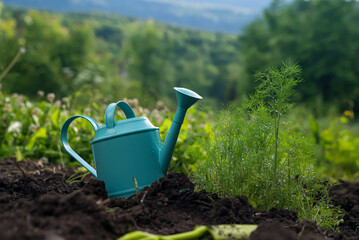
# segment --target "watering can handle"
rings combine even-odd
[[[90,122],[95,131],[96,132],[98,128],[98,125],[95,120],[89,117],[80,115],[75,115],[77,116],[73,116],[66,120],[66,121],[62,127],[61,132],[61,141],[64,147],[69,154],[82,165],[97,178],[97,175],[96,170],[83,159],[70,147],[67,136],[68,127],[70,126],[71,122],[77,118],[83,118]]]
[[[116,103],[112,103],[107,107],[105,115],[105,123],[108,129],[109,128],[113,128],[115,124],[114,116],[115,114],[115,110],[116,106],[120,107],[123,111],[125,114],[127,119],[131,118],[135,118],[135,115],[132,109],[127,103],[123,101],[120,101]]]

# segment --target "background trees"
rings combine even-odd
[[[238,101],[257,85],[252,76],[270,65],[277,65],[283,60],[291,59],[299,64],[303,69],[303,84],[298,88],[297,101],[307,103],[320,114],[327,104],[352,109],[359,98],[359,64],[356,58],[359,54],[359,6],[355,1],[333,0],[296,0],[290,3],[282,0],[275,0],[269,8],[264,11],[263,17],[249,24],[243,34],[238,36],[215,33],[209,33],[156,23],[152,21],[142,21],[114,15],[95,13],[79,13],[59,14],[42,12],[33,10],[29,11],[6,7],[1,14],[0,39],[1,47],[0,71],[2,71],[16,54],[21,46],[25,46],[26,52],[3,81],[3,89],[7,92],[17,92],[34,96],[39,89],[64,96],[80,90],[85,87],[111,98],[138,97],[145,99],[143,105],[152,105],[161,98],[171,106],[173,97],[172,86],[181,86],[193,89],[206,97],[207,105],[216,106]]]
[[[236,36],[202,32],[158,24],[151,21],[140,21],[118,16],[95,13],[69,14],[59,14],[49,13],[32,10],[28,11],[11,8],[6,8],[1,17],[3,23],[1,27],[3,46],[7,46],[4,54],[2,70],[16,53],[18,48],[24,45],[26,52],[7,76],[4,85],[4,91],[21,93],[31,96],[35,96],[38,90],[55,93],[63,96],[74,93],[84,87],[100,92],[105,96],[112,98],[136,97],[141,96],[144,105],[154,105],[156,101],[160,99],[172,103],[173,99],[172,86],[181,86],[194,89],[204,95],[208,96],[209,102],[217,103],[214,99],[226,102],[235,99],[235,88],[239,66],[238,55],[239,48]]]
[[[357,40],[359,35],[359,11],[358,4],[353,1],[321,0],[306,1],[302,0],[296,0],[291,4],[285,5],[284,1],[276,0],[264,13],[264,17],[249,25],[244,35],[240,39],[245,66],[246,77],[268,65],[279,63],[283,59],[290,58],[299,63],[303,68],[304,82],[299,90],[300,101],[311,102],[328,102],[332,104],[345,104],[349,101],[359,101],[359,62],[355,60],[359,53],[359,44]],[[249,90],[253,88],[255,83],[250,80]]]

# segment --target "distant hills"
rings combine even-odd
[[[34,8],[43,10],[62,11],[68,12],[71,11],[94,11],[114,13],[141,19],[147,19],[151,18],[157,21],[205,31],[239,34],[243,31],[245,25],[260,15],[262,10],[270,4],[271,0],[177,0],[0,0],[6,5],[26,7],[27,8]]]

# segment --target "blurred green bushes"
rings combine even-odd
[[[160,99],[172,107],[176,104],[171,100],[171,88],[176,85],[194,89],[206,98],[206,103],[216,107],[241,100],[247,93],[253,91],[257,84],[252,77],[256,72],[264,70],[266,66],[278,64],[284,59],[290,58],[303,67],[303,83],[299,87],[296,101],[307,103],[319,115],[323,116],[328,106],[335,105],[341,110],[346,110],[349,101],[359,102],[358,63],[356,57],[359,50],[358,36],[359,10],[358,5],[355,1],[333,0],[292,1],[274,0],[270,7],[265,10],[263,16],[249,25],[241,36],[201,32],[147,21],[142,21],[114,15],[95,13],[72,13],[62,14],[5,7],[0,13],[0,70],[4,70],[22,46],[26,50],[12,70],[2,81],[4,91],[8,93],[15,92],[35,96],[38,89],[64,97],[72,94],[86,84],[90,84],[109,97],[125,96],[133,98],[141,94],[144,106],[153,106]],[[357,103],[353,110],[358,113]]]
[[[271,5],[264,12],[263,17],[249,24],[243,35],[239,37],[241,45],[241,57],[243,64],[242,78],[248,81],[248,91],[252,91],[257,84],[250,77],[258,71],[263,71],[267,66],[279,64],[284,59],[290,58],[303,67],[303,83],[298,87],[297,101],[308,103],[308,107],[316,110],[318,114],[325,115],[327,109],[334,105],[344,111],[348,106],[348,101],[359,102],[359,63],[356,59],[359,52],[359,9],[357,1],[334,0],[296,0],[292,1],[274,0]],[[359,103],[354,106],[355,113],[359,110]]]
[[[16,156],[18,160],[33,159],[40,159],[60,164],[67,166],[78,165],[63,148],[60,139],[60,130],[64,122],[71,116],[80,114],[93,117],[101,126],[104,122],[104,114],[110,100],[102,97],[102,95],[90,89],[82,90],[87,93],[76,92],[74,97],[69,97],[59,98],[53,93],[45,94],[41,91],[38,92],[37,101],[32,101],[23,95],[16,94],[6,95],[0,91],[0,158],[11,156]],[[187,114],[181,129],[169,171],[184,172],[191,176],[192,169],[196,161],[189,153],[198,150],[198,144],[194,143],[195,139],[203,133],[207,119],[207,114],[192,107]],[[80,119],[73,122],[70,126],[68,135],[69,143],[75,151],[90,163],[93,163],[92,151],[90,143],[93,139],[95,134],[91,126],[87,121]],[[138,99],[123,99],[131,105],[136,116],[147,116],[153,124],[160,127],[161,137],[164,141],[175,114],[169,110],[162,101],[158,101],[154,109],[150,109],[140,106]],[[116,120],[120,120],[126,118],[119,109],[116,113]]]
[[[357,126],[348,126],[348,120],[346,116],[342,116],[334,119],[328,127],[320,133],[321,154],[321,158],[320,160],[324,161],[323,166],[330,166],[329,171],[328,171],[331,175],[340,177],[351,178],[355,177],[359,179],[359,136]]]
[[[325,174],[330,177],[341,178],[347,180],[355,180],[359,179],[359,157],[358,153],[359,147],[359,124],[355,119],[353,110],[349,108],[348,110],[343,111],[341,115],[337,115],[337,108],[328,109],[327,115],[320,117],[316,116],[315,111],[313,111],[304,105],[298,105],[292,110],[288,116],[289,121],[292,123],[292,131],[296,132],[299,131],[303,133],[305,137],[311,139],[315,153],[316,167],[322,169]]]
[[[152,21],[142,21],[114,15],[94,13],[73,13],[63,14],[6,7],[0,10],[0,63],[0,71],[6,68],[20,48],[26,49],[26,53],[22,55],[18,62],[2,81],[3,91],[7,93],[19,93],[31,97],[35,97],[37,91],[53,92],[58,96],[65,97],[73,94],[86,84],[91,85],[93,89],[99,89],[105,96],[118,98],[123,96],[133,98],[141,95],[143,107],[153,107],[159,99],[167,103],[173,108],[175,104],[171,96],[172,86],[181,86],[194,89],[201,94],[206,95],[206,99],[217,99],[208,102],[214,105],[219,105],[218,101],[225,102],[233,100],[235,96],[233,92],[239,67],[238,54],[238,42],[236,36],[208,33],[184,29],[178,27],[161,25]]]

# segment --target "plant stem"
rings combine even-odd
[[[5,77],[15,64],[23,53],[24,52],[23,48],[20,48],[17,53],[16,55],[7,67],[0,75],[0,84],[2,80]]]
[[[275,144],[274,161],[274,169],[273,173],[274,173],[273,180],[273,184],[274,186],[277,180],[277,175],[278,157],[278,148],[279,132],[280,116],[280,112],[278,112],[278,113],[275,125]]]
[[[139,190],[137,181],[135,177],[133,177],[133,178],[135,185],[136,190],[135,199],[138,200],[139,194]]]
[[[65,165],[65,164],[63,156],[61,149],[60,143],[58,141],[57,146],[57,147],[60,157],[61,161],[61,165],[64,169]]]

